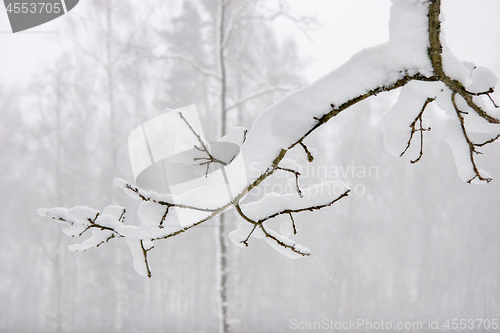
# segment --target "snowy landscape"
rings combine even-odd
[[[380,14],[358,8],[368,0],[355,0],[350,6],[338,1],[312,3],[313,12],[296,1],[179,0],[168,3],[82,0],[72,12],[27,34],[0,35],[5,75],[0,84],[2,177],[0,276],[0,332],[283,332],[296,331],[341,332],[495,332],[500,326],[500,235],[499,184],[500,93],[495,91],[500,73],[500,26],[492,13],[500,12],[497,1],[407,0],[379,1]],[[384,20],[385,31],[345,57],[337,44],[314,52],[333,54],[320,77],[311,63],[323,63],[322,55],[306,53],[324,34],[353,36],[353,44],[371,29],[363,14]],[[142,185],[139,173],[157,161],[194,169],[197,185],[173,184],[180,173],[162,180],[171,184],[168,193]],[[22,75],[11,75],[7,62],[23,62],[31,40],[49,53],[29,56],[41,64]],[[146,138],[162,120],[177,134],[175,153],[159,153],[167,132],[151,143]],[[329,15],[351,16],[356,30],[324,22],[323,8],[333,11]],[[221,154],[216,144],[234,149],[230,155]],[[144,133],[147,149],[139,150]],[[6,14],[1,29],[9,30]]]

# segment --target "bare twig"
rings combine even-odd
[[[141,249],[142,249],[144,257],[145,265],[147,270],[147,274],[148,278],[151,278],[152,274],[150,270],[147,258],[147,252],[151,250],[154,247],[148,248],[150,249],[145,249],[143,242],[143,240],[140,240]]]
[[[289,244],[280,239],[274,235],[274,232],[271,232],[265,228],[265,226],[261,223],[260,222],[259,226],[265,235],[267,237],[273,240],[278,244],[283,247],[289,249],[293,252],[298,254],[302,256],[309,256],[311,252],[306,252],[299,248],[297,248],[297,243]]]
[[[124,188],[132,191],[138,195],[143,201],[149,201],[160,204],[161,205],[165,205],[171,207],[175,207],[200,211],[209,212],[214,212],[218,210],[219,209],[202,208],[193,206],[174,203],[160,200],[153,199],[148,193],[150,191],[145,191],[133,186],[130,184],[126,184],[125,183]]]
[[[210,164],[214,163],[218,163],[224,166],[228,164],[216,158],[211,154],[207,146],[201,137],[191,125],[179,110],[179,114],[181,118],[187,125],[191,131],[196,137],[199,142],[201,147],[194,146],[194,148],[205,153],[208,157],[194,158],[194,161],[202,161],[197,164],[198,166],[205,165],[206,167],[205,177],[207,178]]]
[[[495,137],[482,143],[474,143],[474,146],[481,147],[494,142],[495,141],[499,138],[500,138],[500,134]]]
[[[290,211],[289,215],[292,223],[293,231],[294,234],[297,234],[296,226],[295,225],[295,221],[294,221],[292,213]]]
[[[100,213],[98,212],[94,218],[87,218],[86,220],[88,223],[84,229],[84,230],[79,233],[78,236],[82,236],[85,232],[93,228],[95,228],[101,230],[111,231],[112,233],[106,240],[96,245],[96,247],[107,241],[112,238],[117,237],[124,237],[119,232],[112,228],[106,226],[100,225],[97,221],[98,216],[99,218]],[[51,215],[47,216],[54,220],[61,221],[66,223],[71,226],[73,226],[75,222],[64,218],[58,215],[49,214]],[[122,219],[123,215],[120,217],[120,221]]]
[[[243,243],[247,248],[248,246],[248,241],[251,235],[252,235],[256,228],[258,224],[254,224],[254,225],[251,231],[243,242],[242,240],[241,243]]]
[[[159,222],[159,227],[162,228],[163,228],[163,224],[166,218],[169,211],[169,208],[172,206],[167,206],[165,210],[165,212],[161,219],[160,224]]]
[[[400,158],[404,155],[411,145],[411,143],[414,133],[419,132],[420,132],[420,151],[419,156],[414,160],[409,161],[413,164],[419,161],[423,155],[423,132],[426,131],[430,131],[431,129],[430,127],[426,128],[423,128],[423,121],[422,117],[425,110],[428,104],[429,104],[436,99],[434,98],[427,98],[420,112],[414,120],[410,125],[411,130],[410,137],[408,141],[407,146],[404,151],[400,154]],[[417,121],[419,121],[419,127],[417,130],[415,127]]]
[[[451,96],[451,100],[455,110],[460,123],[462,132],[464,137],[468,145],[469,149],[469,156],[475,176],[466,182],[471,183],[476,177],[481,181],[486,181],[488,184],[492,179],[487,177],[483,177],[480,173],[478,169],[475,161],[474,154],[481,154],[481,152],[477,151],[475,148],[477,145],[472,142],[469,137],[466,128],[464,119],[461,111],[458,107],[455,100],[457,92],[453,92]],[[480,144],[480,146],[483,146],[489,142],[485,142],[487,143]],[[495,141],[498,137],[491,141],[491,142]]]
[[[489,94],[494,93],[494,88],[492,87],[487,91],[477,93],[473,93],[469,91],[465,90],[468,94],[476,96],[487,95],[491,102],[495,108],[499,108],[499,107],[495,102],[491,96],[491,95]]]
[[[288,172],[293,173],[295,177],[296,188],[297,192],[301,198],[302,197],[303,197],[302,193],[300,189],[298,181],[298,177],[300,176],[300,172],[291,169],[280,167],[279,166],[275,169],[280,170],[282,170]]]
[[[308,162],[313,162],[314,158],[310,151],[309,151],[307,146],[301,141],[299,143],[302,147],[306,153],[307,155]]]
[[[306,252],[299,248],[297,248],[297,244],[293,243],[294,244],[288,244],[274,235],[274,233],[266,229],[264,225],[264,221],[268,218],[257,221],[255,221],[248,217],[242,210],[239,204],[235,204],[236,209],[240,216],[246,221],[254,225],[251,231],[244,241],[240,242],[248,246],[248,240],[258,226],[262,230],[265,236],[275,241],[279,245],[292,251],[303,256],[307,256],[311,253]],[[335,199],[337,200],[341,198]],[[293,217],[292,220],[293,222]],[[295,231],[295,226],[294,229]]]
[[[256,222],[257,223],[261,223],[265,221],[276,217],[283,214],[298,213],[298,212],[311,211],[318,210],[332,205],[344,197],[348,196],[350,190],[348,189],[338,197],[335,199],[327,203],[321,205],[306,207],[307,208],[291,209],[286,209],[279,212],[274,213]]]

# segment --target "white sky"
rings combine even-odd
[[[288,0],[292,11],[306,15],[312,15],[323,25],[323,29],[309,33],[309,40],[286,22],[278,22],[277,30],[284,35],[293,33],[299,39],[300,51],[308,60],[307,77],[312,80],[324,75],[344,62],[357,51],[365,47],[383,42],[388,39],[388,24],[390,0]],[[455,55],[462,60],[469,60],[488,67],[500,74],[500,24],[498,18],[500,11],[500,0],[443,0],[445,18],[444,29],[447,41]],[[57,50],[51,41],[61,30],[64,16],[23,33],[12,34],[4,6],[0,8],[0,79],[1,86],[26,83],[34,73],[57,55]],[[65,15],[70,15],[79,8],[75,7],[73,11]]]
[[[360,50],[366,47],[382,43],[388,40],[388,23],[391,0],[307,0],[288,0],[292,11],[297,14],[314,17],[323,27],[315,31],[309,32],[309,39],[302,33],[297,33],[297,30],[289,20],[281,19],[278,23],[278,31],[284,35],[294,36],[301,44],[300,50],[309,61],[306,75],[311,81],[320,77],[339,66]]]

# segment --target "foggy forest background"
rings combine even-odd
[[[215,67],[215,1],[178,1],[176,6],[143,0],[140,6],[129,1],[107,1],[85,0],[67,20],[65,32],[55,37],[67,48],[24,86],[13,89],[1,81],[0,172],[0,332],[216,332],[218,327],[214,228],[211,222],[170,240],[156,243],[149,257],[154,277],[147,279],[133,271],[131,255],[124,241],[118,240],[80,254],[66,250],[74,241],[61,232],[61,225],[38,216],[35,211],[41,207],[86,205],[98,209],[112,203],[134,208],[138,204],[113,185],[113,178],[132,179],[126,137],[136,126],[168,109],[196,103],[207,138],[214,141],[219,138],[218,81],[210,75]],[[481,186],[469,185],[459,179],[451,152],[437,128],[426,134],[423,160],[414,165],[391,156],[384,147],[378,120],[397,98],[398,91],[359,104],[310,136],[306,145],[316,150],[308,181],[316,183],[330,179],[339,170],[338,178],[358,187],[356,193],[323,211],[296,215],[299,242],[311,248],[312,256],[297,260],[286,259],[263,242],[250,242],[249,249],[229,245],[229,316],[234,332],[287,332],[291,320],[306,321],[363,319],[377,321],[423,321],[454,318],[495,318],[500,312],[500,184],[498,144],[484,149],[485,158],[479,158],[480,166],[494,177],[493,183]],[[306,66],[293,39],[280,39],[272,29],[272,12],[277,8],[266,9],[259,1],[250,1],[245,14],[252,18],[235,23],[226,53],[228,85],[227,100],[227,128],[242,126],[250,128],[258,113],[293,90],[308,84],[302,68]],[[300,33],[316,25],[312,20],[294,16],[289,18]],[[236,223],[229,212],[228,231],[234,230]],[[228,13],[228,23],[237,10]]]

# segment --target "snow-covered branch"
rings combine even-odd
[[[309,255],[310,251],[290,238],[297,230],[293,214],[326,208],[349,194],[349,189],[340,182],[326,182],[303,189],[299,188],[300,165],[286,156],[293,149],[302,149],[310,163],[314,159],[304,141],[310,134],[343,111],[368,98],[386,92],[401,88],[401,94],[395,105],[380,120],[385,133],[385,145],[390,152],[397,156],[403,156],[410,147],[415,133],[420,132],[420,153],[413,163],[423,158],[423,134],[430,129],[424,116],[435,105],[448,113],[444,135],[454,154],[459,176],[466,182],[488,182],[492,180],[478,167],[473,156],[480,153],[477,148],[495,142],[500,136],[499,121],[481,98],[488,96],[495,108],[491,95],[498,79],[490,70],[457,60],[440,39],[440,0],[393,0],[390,22],[390,38],[388,42],[359,52],[343,65],[312,84],[294,92],[262,112],[255,122],[240,150],[246,174],[246,180],[229,184],[224,168],[231,174],[232,163],[223,164],[224,184],[231,193],[228,199],[214,183],[188,191],[178,197],[145,190],[119,179],[114,183],[131,196],[142,201],[138,214],[141,226],[125,225],[125,208],[110,205],[101,213],[90,208],[75,207],[71,209],[58,208],[39,210],[40,214],[71,225],[65,232],[72,236],[79,236],[91,229],[94,233],[91,238],[71,249],[80,250],[95,247],[114,238],[125,237],[134,257],[134,266],[139,273],[150,276],[147,254],[153,247],[152,241],[173,237],[209,220],[233,207],[242,222],[229,236],[237,246],[248,246],[250,237],[261,238],[283,254],[295,258]],[[277,172],[286,172],[293,176],[296,191],[289,194],[266,193],[259,201],[245,202],[247,194]],[[280,233],[271,229],[267,222],[282,215],[290,216],[290,223],[286,222]],[[207,154],[207,163],[216,162],[205,143],[198,135],[200,146],[196,149]],[[179,214],[183,214],[183,223],[179,224]]]

